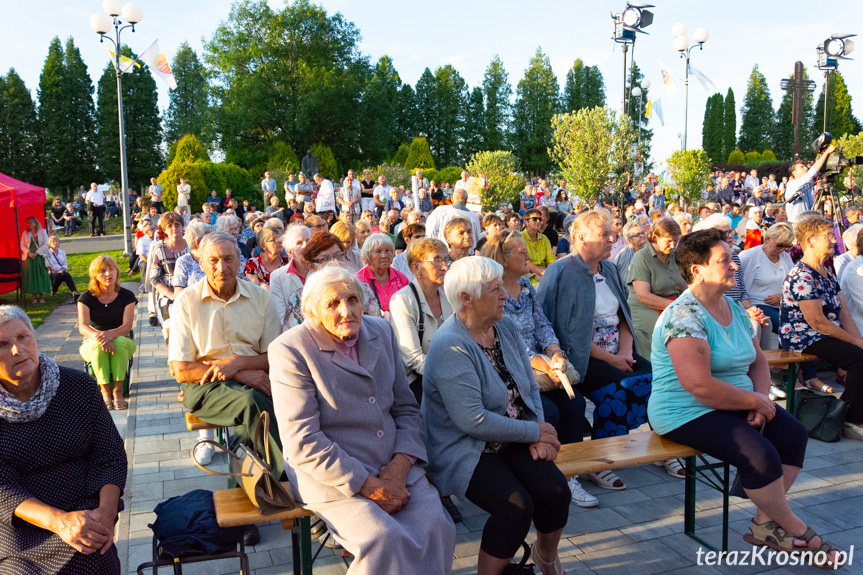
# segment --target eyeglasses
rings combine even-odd
[[[420,260],[421,262],[426,263],[430,263],[437,267],[448,267],[448,263],[446,259],[441,257],[436,257],[432,260]]]
[[[789,251],[794,247],[793,244],[778,244],[777,242],[777,248],[783,251]]]
[[[343,253],[338,253],[325,256],[321,256],[317,258],[311,260],[312,263],[319,265],[326,264],[326,263],[344,261],[345,257]]]
[[[527,218],[526,221],[542,221],[542,218],[540,217],[530,217],[532,218]]]
[[[641,238],[646,237],[645,231],[644,233],[643,231],[628,236],[628,239]]]

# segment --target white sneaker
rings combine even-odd
[[[769,391],[769,395],[770,399],[774,401],[778,399],[786,399],[787,395],[785,390],[781,387],[773,383]]]
[[[844,436],[846,438],[861,441],[863,441],[863,426],[845,422],[843,426]]]
[[[568,485],[570,489],[572,502],[581,507],[589,508],[598,506],[599,501],[596,497],[585,491],[578,481],[576,476],[574,476],[568,480]]]
[[[201,444],[196,447],[194,452],[195,458],[200,465],[206,466],[212,462],[215,452],[215,448],[210,444]]]

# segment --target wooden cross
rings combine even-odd
[[[801,149],[801,143],[799,137],[799,131],[802,120],[802,105],[803,91],[814,92],[816,88],[815,82],[810,80],[806,81],[803,80],[804,72],[804,66],[799,60],[795,65],[793,79],[781,79],[781,89],[793,92],[792,107],[792,121],[794,129],[794,133],[793,152],[795,156],[799,156]]]

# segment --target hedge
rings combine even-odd
[[[423,170],[424,174],[423,175],[431,182],[433,179],[440,188],[442,182],[447,182],[453,184],[460,179],[463,168],[456,166],[451,166],[440,169],[435,169]]]
[[[339,174],[338,165],[331,149],[325,145],[321,143],[311,146],[312,154],[317,159],[319,173],[325,178],[335,181]]]
[[[195,162],[176,162],[161,174],[157,180],[164,190],[163,199],[164,204],[167,209],[174,209],[176,205],[177,193],[176,188],[179,183],[179,177],[185,177],[192,190],[190,205],[190,210],[194,213],[198,213],[212,190],[216,190],[220,198],[224,198],[225,189],[231,189],[233,197],[241,199],[255,190],[255,181],[248,171],[234,164],[228,163],[216,163],[205,161]],[[248,197],[251,199],[258,198],[262,195],[258,192]]]
[[[404,166],[409,155],[409,147],[405,144],[401,144],[392,159],[392,163],[396,163]]]

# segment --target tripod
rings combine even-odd
[[[845,229],[844,220],[842,216],[842,209],[835,191],[835,175],[831,174],[826,176],[823,182],[821,190],[815,199],[813,206],[814,210],[821,212],[825,202],[829,199],[832,207],[832,219],[838,227],[840,235],[844,233]]]

